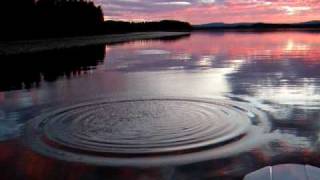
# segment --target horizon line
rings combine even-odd
[[[175,19],[163,19],[155,20],[137,19],[132,19],[134,20],[126,19],[114,19],[106,18],[105,16],[104,21],[116,21],[133,22],[158,22],[164,20],[172,20],[184,22],[187,22],[194,26],[199,25],[212,24],[216,23],[217,24],[243,24],[247,23],[254,24],[260,23],[269,24],[296,24],[310,22],[319,22],[320,24],[320,19],[316,19],[303,21],[289,22],[277,22],[259,21],[245,21],[233,22],[229,22],[215,21],[203,23],[192,23],[188,21],[186,21]]]

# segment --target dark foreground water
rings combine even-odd
[[[188,37],[172,40],[139,41],[115,45],[101,45],[27,55],[0,57],[0,179],[148,179],[240,179],[246,174],[265,166],[283,163],[305,163],[320,167],[319,137],[320,133],[320,34],[303,32],[275,32],[271,33],[194,33]]]

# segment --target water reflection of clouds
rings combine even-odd
[[[137,54],[144,55],[159,55],[170,54],[170,52],[168,51],[163,50],[159,49],[144,49],[146,50],[142,50],[136,51]]]
[[[109,64],[106,64],[107,69],[119,70],[128,72],[133,71],[185,70],[224,69],[224,80],[228,82],[232,89],[232,93],[240,95],[245,94],[258,98],[283,104],[287,104],[305,106],[314,106],[319,104],[320,99],[319,88],[320,84],[318,80],[320,77],[319,71],[320,63],[318,62],[320,55],[317,51],[320,41],[319,35],[312,33],[290,32],[282,33],[206,33],[192,34],[190,38],[168,43],[154,42],[145,43],[137,42],[116,47],[108,52]]]
[[[320,101],[320,94],[316,93],[317,89],[318,88],[313,85],[304,85],[300,86],[292,87],[288,86],[284,86],[277,88],[270,86],[272,87],[263,87],[257,88],[256,92],[255,92],[254,96],[258,98],[265,99],[282,104],[295,105],[307,107],[310,107],[319,105]]]
[[[105,47],[106,57],[103,65],[95,63],[92,65],[98,67],[99,72],[93,73],[88,76],[62,78],[49,85],[45,83],[33,92],[27,92],[24,96],[22,91],[6,93],[0,99],[1,104],[9,104],[20,110],[19,117],[15,114],[16,110],[2,106],[6,112],[0,116],[1,127],[0,132],[0,139],[12,138],[19,134],[20,130],[21,119],[29,119],[27,115],[32,113],[30,106],[43,105],[44,102],[52,105],[56,101],[78,101],[83,98],[110,96],[141,97],[141,95],[146,96],[201,97],[227,99],[238,101],[243,101],[263,111],[268,113],[268,117],[272,122],[272,133],[252,139],[244,149],[250,155],[238,157],[232,157],[234,163],[228,168],[224,168],[231,163],[218,164],[221,173],[232,174],[235,170],[242,174],[250,165],[254,170],[258,163],[264,164],[285,157],[294,156],[293,161],[308,156],[300,152],[311,152],[316,154],[319,142],[319,131],[320,125],[318,121],[320,116],[318,110],[320,102],[320,71],[319,54],[316,47],[320,44],[319,34],[296,33],[221,33],[219,34],[194,34],[188,39],[183,39],[166,43],[158,41],[138,42]],[[204,173],[204,166],[199,166]],[[26,108],[24,112],[20,112],[22,108]],[[210,163],[210,170],[214,169]],[[9,121],[4,120],[10,116]],[[251,147],[260,146],[256,149]],[[92,61],[96,62],[93,57]]]
[[[275,61],[271,62],[258,60],[252,60],[241,67],[237,71],[230,74],[228,79],[233,89],[233,93],[238,94],[247,94],[263,99],[283,104],[287,104],[305,106],[312,106],[319,105],[320,100],[319,87],[320,84],[318,80],[320,78],[320,74],[318,70],[320,68],[320,64],[316,64],[312,66],[305,64],[302,60],[292,59],[288,58],[287,60]]]
[[[220,96],[230,94],[235,98],[249,102],[254,106],[268,112],[274,127],[273,133],[267,139],[274,142],[257,150],[266,162],[268,158],[287,157],[293,156],[295,160],[316,154],[319,139],[318,135],[319,127],[317,120],[320,116],[318,110],[320,106],[320,70],[320,53],[316,50],[320,43],[320,39],[318,34],[291,32],[293,33],[242,33],[208,34],[194,34],[188,39],[164,45],[153,43],[149,44],[152,48],[165,50],[171,52],[171,56],[160,59],[160,64],[155,63],[152,67],[146,65],[146,60],[140,58],[136,71],[150,71],[177,70],[173,81],[168,77],[158,81],[159,86],[153,84],[149,89],[156,89],[160,92],[173,91],[186,92],[189,87],[186,82],[192,82],[193,90],[191,94],[206,95],[211,93]],[[124,71],[129,72],[134,66],[129,65]],[[177,58],[182,54],[186,54],[188,58]],[[147,84],[152,84],[155,78],[150,78]],[[120,57],[115,54],[108,57]],[[189,76],[190,72],[198,72]],[[134,48],[146,48],[136,46]]]
[[[215,56],[202,56],[198,62],[197,60],[197,64],[200,66],[212,67],[210,66],[212,66],[212,62],[215,60]]]
[[[286,46],[285,44],[284,52],[286,52],[286,51],[290,53],[290,52],[295,51],[307,51],[311,49],[309,48],[311,48],[309,44],[299,43],[296,42],[290,39],[287,42]]]
[[[190,54],[186,53],[180,53],[172,55],[172,57],[170,58],[177,60],[187,61],[192,59],[192,56]]]
[[[320,78],[318,71],[320,65],[317,61],[319,55],[315,50],[320,41],[316,39],[317,34],[293,32],[291,33],[239,33],[193,34],[190,38],[164,44],[156,41],[147,44],[139,42],[127,44],[108,51],[108,57],[109,61],[106,65],[107,69],[119,70],[128,72],[133,71],[151,71],[174,70],[181,70],[228,69],[228,72],[224,72],[225,80],[229,82],[235,94],[248,94],[266,100],[277,102],[281,104],[312,105],[316,105],[319,103],[318,84],[317,78]]]

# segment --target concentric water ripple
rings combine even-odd
[[[248,106],[230,101],[218,100],[186,99],[168,99],[146,99],[138,100],[98,101],[81,104],[63,109],[47,114],[41,115],[30,121],[27,127],[25,136],[27,144],[34,150],[45,155],[65,160],[108,165],[128,165],[140,163],[147,163],[147,158],[152,158],[153,164],[160,158],[164,159],[172,156],[176,157],[191,154],[198,153],[202,151],[211,151],[240,140],[248,134],[253,126],[260,127],[264,131],[268,131],[267,119],[263,113],[255,109]]]

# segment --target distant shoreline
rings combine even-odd
[[[148,40],[160,38],[165,38],[174,37],[185,36],[190,34],[190,32],[139,32],[135,33],[118,34],[108,35],[103,35],[87,36],[79,37],[57,38],[52,39],[32,40],[14,41],[0,42],[0,55],[14,55],[26,53],[34,53],[44,51],[64,49],[67,48],[80,47],[98,44],[108,44],[125,42],[139,40]]]
[[[231,24],[223,23],[213,23],[198,25],[193,25],[193,30],[198,30],[219,31],[269,31],[316,31],[320,31],[320,21],[313,20],[315,21],[310,21],[306,22],[289,24],[263,23],[235,23]]]
[[[249,32],[253,33],[273,32],[309,32],[320,33],[320,28],[264,28],[266,29],[260,28],[205,28],[201,29],[193,29],[192,33],[193,32],[218,32],[216,33],[222,32],[220,33],[227,32],[237,32],[242,33],[240,32],[247,33],[245,32],[251,33]]]

